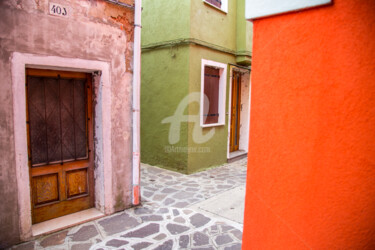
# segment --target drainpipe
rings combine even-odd
[[[141,83],[140,80],[141,68],[140,70],[141,65],[140,61],[141,49],[140,41],[141,37],[141,0],[135,0],[134,33],[134,39],[133,78],[133,161],[132,159],[133,167],[133,196],[132,201],[133,205],[138,205],[140,202],[140,144],[140,87]]]

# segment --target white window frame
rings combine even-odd
[[[225,125],[225,112],[226,96],[227,74],[227,64],[217,62],[209,60],[203,59],[202,58],[201,67],[201,90],[200,113],[200,123],[201,127],[209,127],[220,126]],[[204,115],[203,117],[204,109],[204,79],[205,79],[204,75],[205,67],[207,66],[214,67],[219,69],[220,74],[219,87],[219,104],[218,106],[219,118],[217,123],[208,124],[204,124]]]
[[[221,8],[219,8],[216,6],[210,3],[205,0],[202,0],[205,4],[209,5],[217,9],[226,13],[228,13],[228,0],[221,0],[222,2]]]

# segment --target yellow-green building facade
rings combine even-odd
[[[245,0],[181,0],[177,1],[161,0],[143,0],[142,25],[141,126],[141,162],[150,164],[188,174],[225,163],[236,158],[247,156],[250,103],[250,80],[252,24],[245,21]],[[219,72],[217,76],[205,73],[206,68]],[[209,85],[207,76],[218,81]],[[212,117],[215,121],[207,123],[207,117]],[[217,110],[211,113],[212,105],[216,105]],[[217,85],[217,89],[207,90]],[[206,91],[212,91],[206,95]]]

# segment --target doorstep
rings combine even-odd
[[[229,163],[235,162],[236,161],[247,157],[247,152],[244,150],[236,150],[238,151],[231,152],[229,153],[229,157],[227,161]]]
[[[39,223],[32,225],[32,231],[33,237],[52,233],[58,231],[80,224],[93,220],[100,218],[106,215],[94,208],[89,209],[78,212],[60,217]]]

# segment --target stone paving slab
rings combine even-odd
[[[191,208],[193,204],[197,204],[209,198],[226,191],[244,185],[246,180],[246,159],[188,176],[144,164],[141,168],[142,193],[143,199],[141,206],[133,208],[68,229],[36,239],[36,240],[12,247],[12,249],[52,249],[57,250],[74,249],[81,250],[90,249],[94,250],[105,249],[158,249],[162,250],[173,249],[218,249],[222,250],[241,249],[242,235],[242,224],[228,219],[219,217],[198,209]]]
[[[214,196],[204,201],[195,204],[189,207],[190,209],[199,210],[203,210],[217,216],[223,217],[236,222],[243,224],[244,214],[244,208],[245,192],[246,188],[245,185],[242,185],[226,191],[225,191]]]

